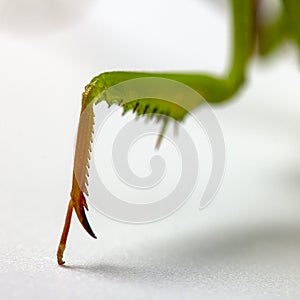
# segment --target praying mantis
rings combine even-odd
[[[120,83],[133,79],[150,77],[171,79],[187,85],[199,93],[209,103],[221,103],[233,97],[246,81],[247,69],[251,58],[257,53],[262,57],[267,56],[285,41],[293,42],[300,51],[300,0],[282,0],[279,16],[271,22],[266,22],[269,12],[260,10],[261,0],[230,0],[232,19],[232,40],[231,59],[228,70],[224,75],[219,77],[208,74],[196,73],[170,73],[132,72],[116,71],[103,73],[96,77],[86,86],[82,96],[82,106],[77,135],[73,173],[72,187],[63,230],[57,252],[57,261],[60,266],[64,264],[63,258],[72,216],[74,210],[83,228],[94,238],[96,237],[87,219],[85,212],[89,208],[86,201],[88,180],[88,168],[93,135],[94,115],[93,106],[104,100],[110,105],[116,104],[122,107],[125,112],[132,111],[138,116],[142,116],[147,113],[165,115],[181,122],[188,112],[174,104],[155,99],[139,99],[124,103],[118,95],[113,98],[105,97],[105,92],[110,88]]]

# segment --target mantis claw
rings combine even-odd
[[[97,238],[92,229],[90,225],[86,216],[85,209],[88,210],[88,208],[84,194],[81,191],[79,201],[75,201],[74,209],[80,222],[83,227],[92,237],[96,239]]]
[[[61,237],[61,238],[57,252],[57,261],[59,265],[63,265],[66,261],[63,261],[63,256],[66,246],[67,238],[70,227],[73,209],[74,209],[80,222],[84,228],[93,238],[97,238],[92,229],[89,223],[85,213],[85,209],[89,210],[88,209],[87,203],[84,195],[82,191],[81,192],[77,183],[76,179],[74,180],[71,195],[71,199],[69,202],[68,208],[65,220],[65,223]]]
[[[88,206],[86,200],[85,195],[88,195],[87,184],[88,186],[88,180],[87,180],[89,164],[91,145],[93,138],[94,113],[92,105],[84,108],[80,119],[78,131],[74,163],[73,177],[71,195],[70,193],[71,198],[69,203],[64,226],[59,245],[57,252],[57,261],[59,265],[64,265],[63,256],[66,247],[66,243],[71,221],[73,209],[74,209],[79,220],[84,229],[94,238],[97,238],[92,229],[86,217],[85,209],[88,210]]]
[[[82,211],[83,222],[81,223],[86,231],[94,238],[97,239],[97,238],[92,229],[89,223],[84,210],[83,208]]]

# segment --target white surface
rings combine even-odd
[[[198,211],[197,194],[179,211],[169,218],[154,224],[138,226],[120,224],[106,218],[91,209],[88,216],[98,238],[97,242],[88,237],[74,218],[66,254],[67,267],[63,268],[56,266],[55,253],[62,227],[70,186],[74,137],[80,108],[80,96],[84,85],[95,75],[107,69],[196,69],[222,72],[228,52],[228,16],[213,6],[207,6],[201,1],[113,1],[93,1],[82,7],[83,13],[68,22],[56,22],[51,18],[34,19],[42,25],[25,27],[14,17],[12,5],[7,13],[12,13],[0,30],[1,99],[0,122],[1,154],[0,159],[1,177],[0,244],[0,299],[7,299],[200,299],[300,299],[300,202],[299,113],[300,79],[296,56],[291,53],[268,65],[253,67],[247,87],[230,105],[217,108],[216,112],[224,131],[227,150],[227,169],[223,185],[215,201],[203,211]],[[24,14],[30,12],[34,16],[37,12],[24,10]]]

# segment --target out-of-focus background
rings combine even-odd
[[[254,299],[300,299],[300,140],[300,77],[298,56],[295,50],[287,45],[266,62],[254,61],[250,67],[248,85],[227,105],[214,108],[223,130],[227,152],[226,172],[222,186],[215,200],[206,209],[198,211],[199,194],[195,193],[183,207],[170,217],[159,222],[137,226],[118,223],[101,215],[91,208],[88,216],[98,237],[96,241],[87,236],[75,218],[72,224],[66,255],[67,266],[63,268],[56,266],[55,253],[62,227],[70,189],[74,142],[83,88],[93,76],[108,70],[195,70],[222,73],[227,65],[230,48],[230,16],[228,3],[224,1],[176,0],[126,0],[78,0],[42,1],[0,0],[0,82],[1,90],[0,129],[1,148],[0,157],[1,198],[0,223],[0,299],[125,299]]]

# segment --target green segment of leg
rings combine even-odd
[[[258,48],[260,56],[266,56],[272,53],[277,47],[281,45],[283,41],[287,38],[288,34],[288,28],[287,17],[286,13],[284,9],[282,9],[279,17],[275,20],[271,22],[266,20],[269,18],[267,14],[266,15],[262,14],[259,19],[257,31],[258,39]]]
[[[268,11],[263,12],[259,17],[258,28],[257,32],[258,36],[259,54],[263,56],[267,56],[268,55],[279,46],[286,40],[293,40],[300,50],[300,0],[282,0],[282,5],[280,14],[278,18],[272,22],[268,22]]]
[[[83,107],[92,102],[96,103],[105,90],[115,85],[131,79],[147,77],[153,77],[164,78],[178,81],[190,87],[198,92],[207,101],[211,103],[216,103],[221,102],[232,97],[244,82],[245,78],[245,72],[249,59],[253,53],[255,32],[255,0],[231,0],[233,19],[233,42],[231,64],[228,73],[222,77],[216,77],[208,74],[190,73],[162,73],[140,72],[106,72],[94,78],[86,88],[83,99]],[[135,108],[136,102],[126,103],[126,110]],[[144,108],[152,102],[148,99],[143,104],[143,99],[140,99],[139,103]]]
[[[300,1],[298,0],[283,0],[284,9],[286,14],[286,20],[290,38],[292,38],[300,49]]]

